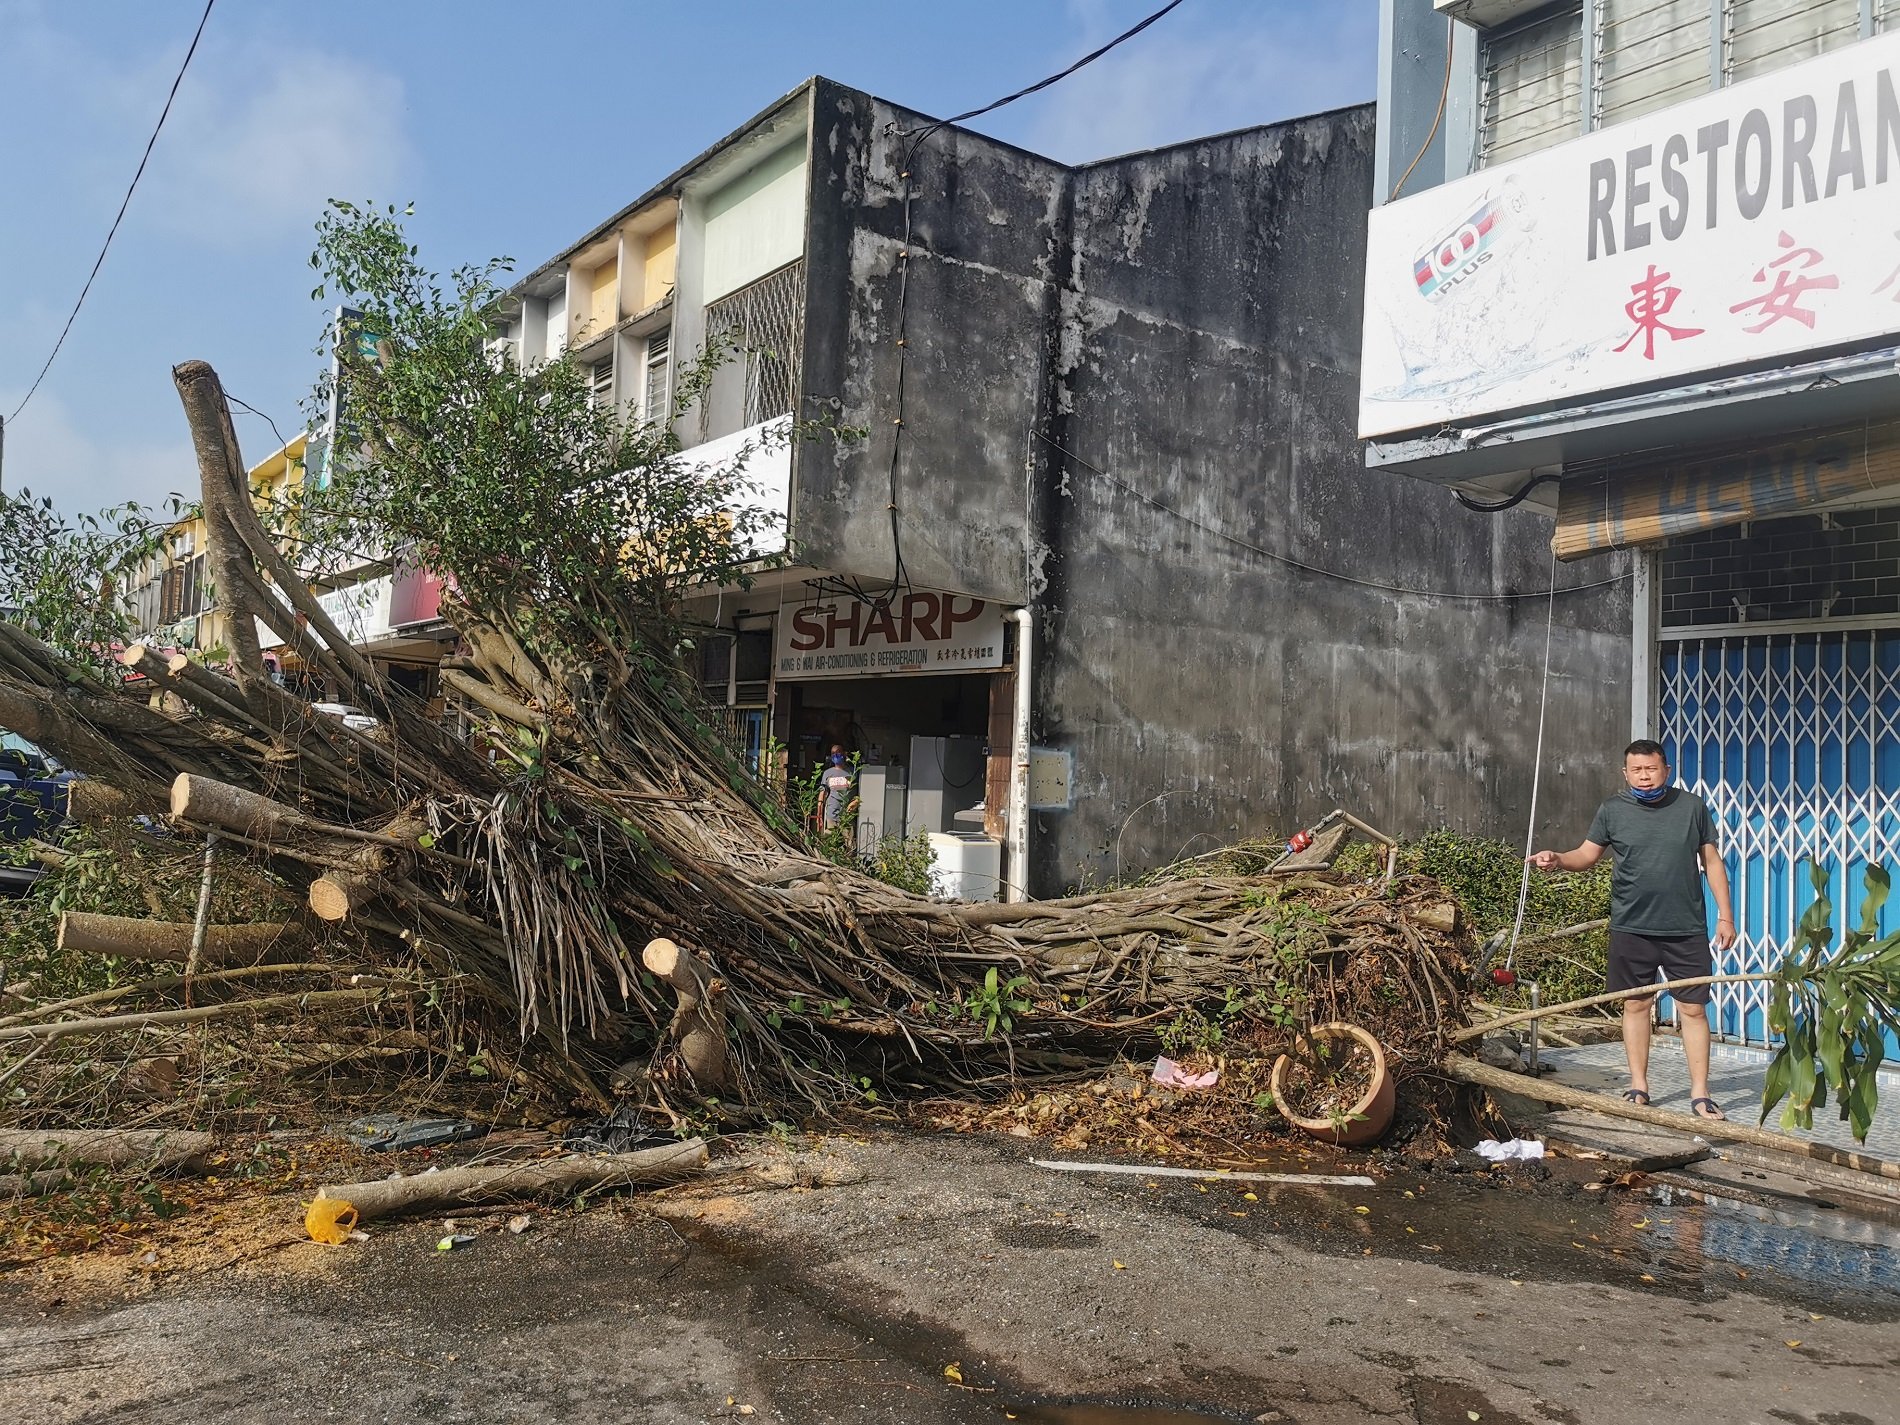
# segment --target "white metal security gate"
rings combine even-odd
[[[1769,969],[1791,945],[1794,927],[1813,896],[1803,862],[1814,857],[1832,876],[1837,926],[1859,921],[1863,869],[1874,861],[1900,876],[1900,629],[1783,625],[1771,633],[1664,631],[1661,637],[1659,726],[1679,781],[1708,800],[1719,831],[1735,898],[1740,940],[1734,949],[1716,956],[1718,974]],[[1716,986],[1712,1008],[1713,1027],[1722,1038],[1752,1044],[1768,1043],[1766,985]],[[1890,900],[1883,914],[1883,933],[1900,924],[1900,907]]]

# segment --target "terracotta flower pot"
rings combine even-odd
[[[1275,1106],[1286,1119],[1317,1139],[1342,1146],[1362,1146],[1377,1140],[1389,1129],[1396,1110],[1396,1089],[1377,1038],[1358,1026],[1344,1021],[1316,1026],[1301,1039],[1332,1044],[1359,1044],[1372,1057],[1372,1076],[1364,1094],[1348,1112],[1345,1122],[1336,1125],[1331,1118],[1314,1119],[1301,1116],[1289,1105],[1286,1095],[1287,1077],[1294,1063],[1290,1055],[1281,1055],[1274,1064],[1269,1085]]]

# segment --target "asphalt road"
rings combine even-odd
[[[1168,1422],[1189,1406],[1242,1422],[1664,1422],[1692,1414],[1725,1425],[1882,1425],[1893,1420],[1900,1314],[1892,1234],[1864,1224],[1821,1229],[1639,1193],[1581,1191],[1580,1179],[1494,1185],[1468,1175],[1398,1173],[1375,1189],[1273,1189],[1237,1183],[1081,1177],[1034,1168],[1018,1139],[882,1138],[835,1147],[864,1176],[832,1187],[737,1193],[708,1186],[545,1218],[522,1237],[490,1227],[463,1251],[435,1252],[441,1222],[392,1223],[355,1247],[286,1246],[222,1271],[91,1293],[24,1270],[0,1279],[0,1420],[205,1425],[258,1421],[445,1422],[824,1422]],[[1117,1403],[1118,1410],[1052,1404],[1079,1398]]]

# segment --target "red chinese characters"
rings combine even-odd
[[[1773,282],[1771,289],[1762,295],[1733,305],[1728,310],[1737,315],[1754,309],[1760,320],[1744,328],[1749,334],[1759,333],[1784,320],[1797,320],[1810,329],[1814,329],[1816,314],[1799,304],[1809,292],[1839,288],[1839,278],[1834,275],[1809,275],[1809,270],[1825,260],[1820,251],[1807,247],[1797,247],[1792,236],[1783,230],[1777,239],[1781,254],[1755,273],[1753,281],[1759,284]]]
[[[1900,302],[1900,267],[1896,267],[1884,280],[1872,290],[1877,294],[1885,291],[1892,287],[1894,291],[1893,302]],[[1900,240],[1900,231],[1895,231],[1894,237]]]
[[[1659,331],[1674,341],[1703,334],[1704,329],[1673,326],[1663,320],[1682,293],[1682,288],[1668,285],[1672,274],[1660,271],[1651,263],[1645,277],[1630,287],[1634,297],[1625,307],[1625,311],[1636,327],[1615,351],[1621,352],[1629,348],[1640,335],[1644,340],[1643,357],[1654,361],[1656,335]]]

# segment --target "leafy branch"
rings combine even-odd
[[[1878,1101],[1878,1072],[1885,1058],[1885,1036],[1900,1027],[1900,932],[1878,937],[1878,914],[1888,898],[1891,878],[1883,867],[1871,864],[1865,871],[1860,925],[1845,932],[1838,949],[1829,954],[1834,935],[1828,873],[1811,859],[1808,872],[1817,897],[1799,921],[1796,944],[1784,957],[1771,991],[1768,1028],[1783,1039],[1771,1061],[1764,1086],[1761,1122],[1785,1098],[1780,1122],[1784,1128],[1811,1129],[1815,1109],[1825,1106],[1830,1089],[1857,1141],[1865,1142]]]

